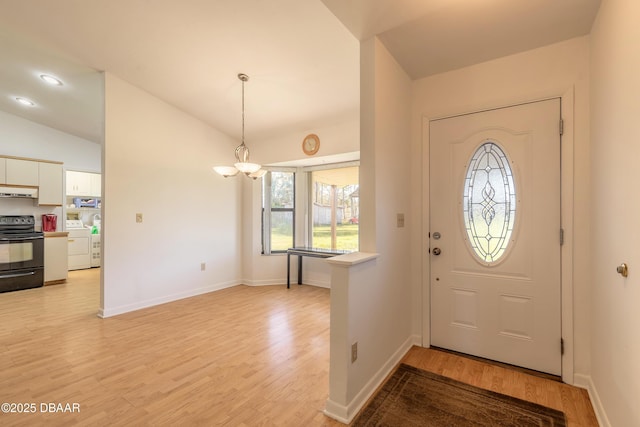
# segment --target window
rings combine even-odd
[[[311,210],[310,221],[311,225],[310,236],[310,246],[318,248],[356,251],[359,247],[359,183],[358,179],[359,167],[353,166],[341,168],[317,170],[310,172],[310,200]]]
[[[295,174],[292,172],[276,171],[270,171],[263,177],[263,203],[262,207],[263,215],[263,253],[267,254],[271,253],[284,252],[289,248],[294,246],[295,200]]]
[[[497,262],[505,253],[510,242],[514,228],[516,212],[516,191],[513,173],[506,153],[495,142],[490,141],[482,143],[472,156],[466,174],[462,200],[463,213],[468,242],[475,256],[484,264],[491,265]]]

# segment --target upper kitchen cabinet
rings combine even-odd
[[[29,187],[38,187],[38,200],[36,204],[46,206],[62,206],[64,201],[63,172],[63,162],[43,160],[19,158],[8,157],[0,157],[0,184],[8,186]]]
[[[5,175],[5,184],[10,185],[39,186],[39,162],[35,161],[10,158],[6,158]]]
[[[57,163],[39,162],[39,184],[38,205],[61,206],[64,198],[63,189],[63,167],[62,163]]]
[[[101,197],[101,174],[91,173],[90,176],[90,180],[91,196],[96,197]]]
[[[76,171],[66,171],[66,196],[78,196],[101,197],[101,178],[100,174],[80,172]]]

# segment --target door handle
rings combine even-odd
[[[616,269],[617,273],[621,274],[624,277],[628,277],[628,267],[626,263],[621,263]]]
[[[37,236],[33,237],[14,237],[0,238],[0,241],[19,241],[34,240],[43,239],[43,236]]]
[[[432,251],[435,256],[437,256],[441,254],[441,249],[437,247],[432,250]]]

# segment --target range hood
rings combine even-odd
[[[0,186],[0,197],[7,198],[25,198],[38,199],[38,188],[16,187],[8,187]]]

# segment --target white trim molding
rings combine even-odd
[[[347,406],[345,406],[328,399],[325,407],[324,414],[342,423],[349,424],[355,417],[388,376],[396,367],[414,344],[419,341],[419,337],[415,336],[410,336],[394,353],[359,392]]]
[[[479,108],[473,111],[462,111],[458,114],[422,116],[422,177],[423,195],[422,206],[423,236],[422,246],[423,250],[422,259],[423,268],[422,273],[422,347],[430,347],[430,273],[428,248],[430,243],[428,236],[430,218],[429,207],[429,123],[433,120],[459,115],[550,99],[561,98],[561,117],[564,123],[564,130],[561,140],[561,223],[564,233],[564,243],[561,247],[561,328],[564,345],[564,353],[561,360],[563,381],[568,384],[574,384],[574,279],[573,275],[574,261],[574,173],[575,117],[574,106],[575,90],[572,86],[550,93],[546,96],[533,97],[492,107]]]
[[[611,427],[611,424],[607,416],[603,405],[594,383],[593,382],[591,376],[580,374],[575,374],[574,376],[575,386],[586,389],[589,395],[598,423],[600,427]]]

